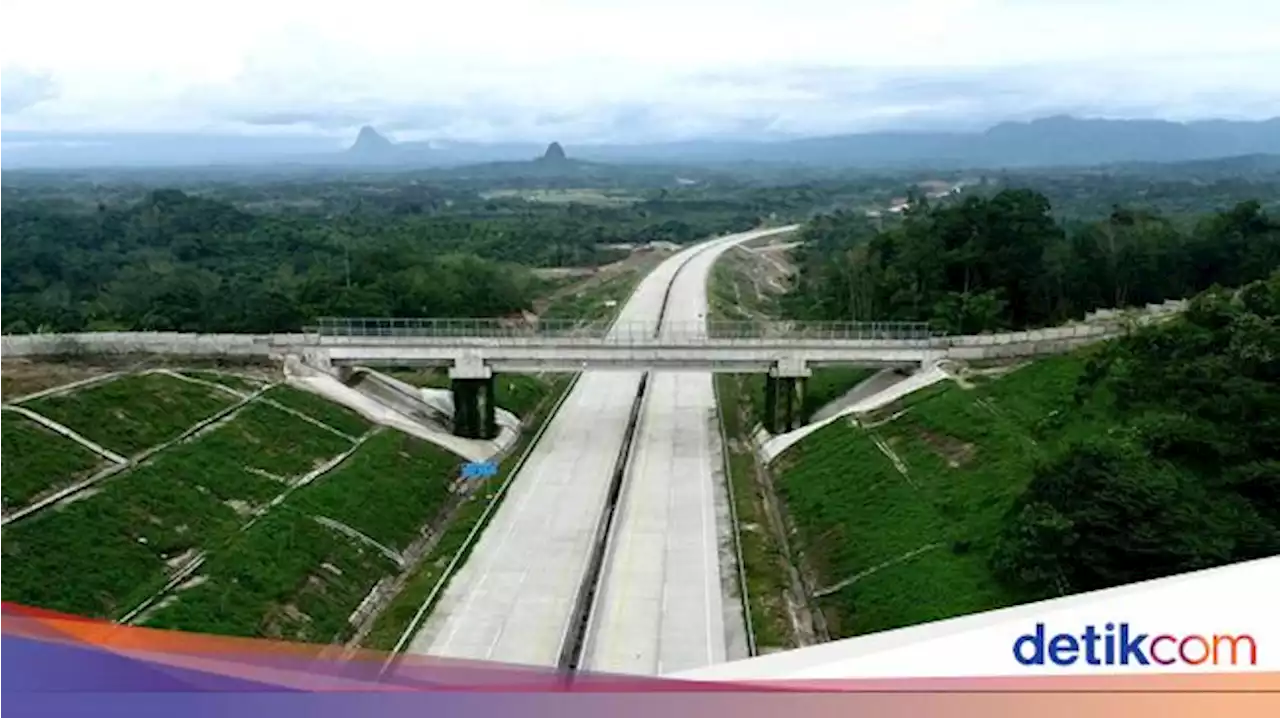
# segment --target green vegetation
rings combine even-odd
[[[3,558],[14,558],[3,583],[4,599],[90,616],[117,618],[163,586],[172,560],[175,566],[196,551],[217,548],[247,520],[250,512],[286,490],[286,482],[350,447],[350,441],[272,407],[254,403],[237,412],[230,420],[160,453],[141,466],[103,483],[99,493],[86,492],[67,504],[43,511],[4,529]],[[193,386],[173,379],[180,386]]]
[[[264,387],[267,381],[242,375],[203,370],[185,370],[178,372],[185,376],[221,385],[246,394],[255,392]]]
[[[633,202],[529,202],[517,197],[481,197],[494,187],[474,188],[466,181],[424,184],[386,177],[368,182],[331,182],[287,187],[216,183],[189,194],[173,188],[138,192],[137,186],[107,186],[87,191],[76,182],[6,186],[2,213],[4,330],[8,332],[101,330],[105,329],[220,332],[296,331],[320,316],[502,316],[530,307],[544,286],[527,267],[594,266],[622,259],[627,253],[608,246],[663,241],[686,243],[714,234],[753,227],[762,215],[753,191],[731,186],[710,200],[701,192],[665,192]],[[311,200],[311,205],[265,199],[282,195]]]
[[[392,562],[377,551],[307,517],[286,509],[271,513],[242,534],[226,548],[215,552],[201,570],[203,582],[178,592],[175,599],[160,608],[144,622],[149,626],[228,635],[253,636],[315,642],[331,642],[347,630],[347,618],[378,580],[396,569]]]
[[[1198,218],[1190,230],[1156,214],[1117,207],[1106,220],[1062,226],[1053,219],[1048,199],[1030,190],[1004,190],[990,198],[975,196],[930,208],[923,200],[908,211],[902,221],[878,231],[865,216],[842,213],[816,218],[803,232],[802,265],[796,289],[786,304],[796,316],[824,319],[880,321],[893,320],[928,321],[942,331],[965,333],[1056,324],[1099,308],[1125,307],[1188,297],[1213,285],[1237,286],[1262,278],[1280,264],[1280,223],[1263,212],[1258,202],[1243,202],[1229,210]]]
[[[1215,290],[1196,297],[1185,316],[1086,351],[1037,362],[965,389],[949,383],[880,412],[863,427],[835,421],[779,458],[780,487],[807,565],[818,577],[817,604],[824,610],[834,636],[849,636],[1280,553],[1280,441],[1280,330],[1280,273],[1235,292]]]
[[[2,484],[5,510],[26,505],[41,494],[70,484],[85,477],[104,464],[104,458],[76,443],[15,412],[5,412],[1,428],[4,454]]]
[[[708,302],[713,313],[719,319],[742,321],[768,319],[780,314],[779,295],[781,290],[764,283],[761,269],[767,261],[747,254],[743,250],[735,248],[722,254],[713,267],[708,282]]]
[[[784,598],[788,590],[786,557],[777,533],[771,525],[765,503],[768,499],[766,491],[756,479],[757,471],[756,459],[749,437],[750,425],[746,422],[755,416],[750,391],[754,383],[745,375],[717,374],[715,380],[724,431],[728,444],[729,479],[732,485],[743,563],[742,570],[746,573],[750,616],[758,650],[793,647],[792,628]]]
[[[614,317],[629,298],[642,279],[657,262],[656,257],[653,261],[639,262],[623,271],[577,292],[562,294],[556,297],[542,313],[542,317],[548,319],[578,319],[584,322],[606,322]]]
[[[288,386],[276,386],[264,393],[264,397],[316,419],[330,427],[353,437],[359,436],[370,428],[370,423],[354,411],[315,394]]]
[[[907,415],[869,430],[839,420],[811,435],[783,455],[774,470],[791,519],[797,530],[795,542],[824,587],[867,574],[819,601],[834,637],[859,634],[1008,605],[1020,598],[994,581],[988,562],[1002,518],[1029,480],[1031,468],[1064,429],[1048,430],[1051,415],[1065,427],[1068,421],[1087,422],[1084,416],[1061,417],[1060,410],[1069,403],[1083,362],[1074,356],[1041,361],[969,391],[953,385],[912,402]],[[902,463],[899,472],[886,450]],[[928,560],[928,574],[919,562]]]
[[[293,496],[290,503],[297,510],[339,521],[385,545],[401,551],[420,533],[420,529],[438,516],[451,497],[451,486],[460,474],[462,460],[437,446],[395,431],[382,431],[368,439],[354,454],[319,481],[302,489]]]
[[[351,448],[351,442],[325,429],[266,404],[255,402],[237,411],[233,418],[202,434],[197,439],[165,452],[155,463],[164,464],[168,475],[186,476],[225,499],[240,498],[262,500],[270,499],[281,490],[280,482],[290,482],[317,468],[327,460]],[[240,469],[237,473],[262,478],[254,469],[279,478],[268,482],[263,486],[275,485],[273,489],[265,489],[266,495],[238,496],[233,492],[222,490],[212,478],[217,467],[224,466],[229,470]],[[185,459],[188,469],[181,470],[171,464],[181,458]]]
[[[233,532],[241,521],[232,509],[190,483],[140,471],[104,482],[100,493],[84,496],[68,504],[40,512],[4,528],[3,557],[8,567],[2,585],[3,599],[84,616],[111,618],[118,617],[164,586],[167,560],[176,560]]]
[[[859,367],[829,367],[812,371],[812,376],[804,381],[804,395],[799,410],[803,422],[807,423],[816,412],[829,403],[843,396],[861,383],[875,374],[878,370]]]
[[[424,558],[386,608],[378,616],[363,645],[369,648],[390,650],[410,624],[422,604],[426,600],[453,558],[462,549],[467,537],[483,516],[485,510],[496,497],[496,490],[516,468],[516,463],[548,418],[551,410],[571,384],[572,376],[558,375],[545,384],[545,392],[534,409],[524,416],[525,428],[519,442],[501,463],[497,476],[476,481],[473,490],[459,497],[460,501],[453,508],[452,519],[428,555]]]
[[[1070,444],[1031,474],[1029,487],[1003,529],[994,564],[1006,580],[1045,596],[1084,591],[1280,553],[1280,274],[1278,270],[1269,280],[1252,283],[1238,291],[1214,290],[1196,298],[1182,320],[1161,327],[1146,329],[1113,344],[1090,365],[1076,392],[1076,401],[1086,405],[1108,399],[1115,426],[1070,437]]]
[[[162,374],[143,374],[123,377],[67,394],[46,396],[27,402],[24,406],[72,429],[89,439],[113,451],[127,456],[176,438],[200,421],[235,403],[235,397],[227,393]]]

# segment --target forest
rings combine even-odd
[[[504,200],[452,200],[449,193],[424,192],[390,203],[366,202],[352,192],[341,196],[351,207],[341,212],[248,211],[229,202],[170,189],[148,191],[140,201],[90,205],[64,198],[5,202],[2,214],[4,332],[118,330],[229,332],[295,331],[318,316],[499,316],[529,307],[541,284],[529,267],[593,266],[626,256],[606,244],[660,241],[687,243],[708,235],[750,228],[761,220],[752,204],[725,200],[677,201],[660,198],[623,207],[538,204]]]
[[[1040,192],[1024,189],[1005,189],[989,196],[977,195],[933,205],[922,198],[911,204],[900,221],[881,228],[862,214],[839,212],[817,217],[805,227],[796,287],[788,298],[790,312],[811,319],[928,321],[940,332],[965,333],[1055,325],[1100,308],[1124,307],[1189,297],[1214,285],[1235,287],[1265,277],[1280,264],[1280,223],[1253,200],[1191,218],[1164,216],[1150,210],[1115,206],[1107,217],[1090,221],[1054,219],[1051,204]]]
[[[1280,273],[1237,289],[1214,289],[1194,298],[1183,318],[1107,344],[1089,361],[1076,389],[1075,403],[1055,419],[1068,422],[1072,414],[1098,417],[1087,424],[1096,430],[1079,436],[1036,469],[1025,492],[1008,517],[993,555],[993,566],[1003,579],[1043,597],[1092,590],[1245,560],[1280,554]]]

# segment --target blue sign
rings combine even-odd
[[[491,461],[486,461],[482,462],[468,462],[462,467],[462,479],[476,479],[494,477],[497,473],[497,465]]]

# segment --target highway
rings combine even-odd
[[[447,586],[427,620],[408,645],[409,653],[549,666],[558,665],[575,622],[581,588],[589,581],[593,549],[601,542],[600,520],[605,511],[611,483],[644,372],[584,372],[522,467],[466,561]],[[619,314],[618,323],[651,322],[657,331],[668,289],[681,266],[708,246],[705,242],[673,255],[644,278]],[[719,239],[713,242],[745,241],[759,232]],[[699,443],[689,449],[704,452],[707,445]],[[707,455],[702,462],[708,465],[715,459]]]
[[[705,371],[666,371],[651,374],[588,631],[581,667],[589,670],[635,674],[663,674],[697,668],[748,656],[745,627],[737,592],[737,578],[712,375]],[[707,317],[707,280],[716,258],[734,245],[767,234],[760,232],[714,240],[706,250],[692,257],[675,279],[662,329],[664,333]]]

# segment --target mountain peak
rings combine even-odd
[[[550,143],[545,152],[542,159],[550,161],[560,161],[566,159],[566,153],[559,143],[554,141]]]
[[[348,151],[358,153],[373,153],[386,151],[392,147],[393,143],[370,126],[366,125],[361,128],[355,141]]]

